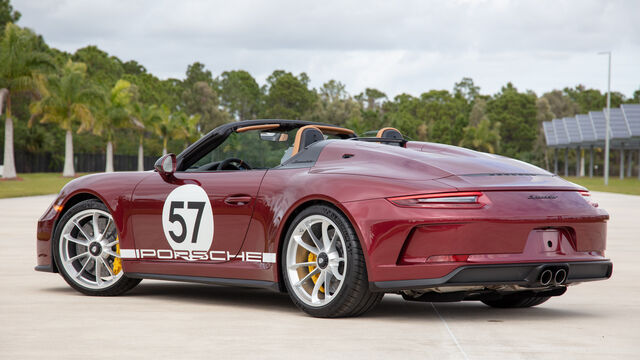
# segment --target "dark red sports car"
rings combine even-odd
[[[442,144],[408,141],[395,129],[385,128],[370,137],[357,137],[352,130],[325,124],[284,120],[260,120],[229,123],[214,130],[176,156],[170,153],[157,161],[155,171],[99,174],[82,177],[67,184],[37,224],[37,271],[59,272],[74,289],[89,295],[119,295],[139,284],[141,279],[159,279],[267,288],[288,293],[298,307],[316,317],[356,316],[378,304],[385,293],[400,293],[406,300],[427,301],[478,300],[495,307],[529,307],[566,292],[568,285],[610,278],[613,264],[604,256],[607,212],[597,207],[583,188],[539,168],[517,160]]]

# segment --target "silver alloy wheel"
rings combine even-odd
[[[343,286],[344,280],[348,265],[344,237],[334,222],[325,216],[319,215],[311,215],[300,221],[292,233],[288,243],[285,262],[288,280],[293,290],[299,299],[308,305],[318,307],[326,305],[334,299]]]
[[[117,250],[118,241],[116,228],[111,215],[107,212],[97,209],[89,209],[77,213],[66,222],[60,236],[58,249],[61,263],[65,271],[74,282],[84,287],[99,290],[107,288],[123,276],[123,271],[114,272],[114,263],[119,257]]]

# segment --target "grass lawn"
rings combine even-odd
[[[565,179],[588,188],[590,190],[595,191],[619,193],[625,194],[640,195],[640,181],[637,177],[627,178],[620,180],[618,176],[613,177],[609,176],[609,185],[605,187],[603,177],[596,177],[592,178],[586,177],[564,177]]]
[[[72,178],[65,178],[61,176],[61,173],[22,173],[17,176],[23,180],[3,180],[0,177],[0,198],[4,198],[39,195],[58,193],[65,184],[72,180]],[[77,174],[77,176],[87,175],[85,174],[87,173]]]

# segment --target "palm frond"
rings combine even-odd
[[[79,121],[80,125],[78,131],[78,133],[85,131],[91,130],[95,123],[95,119],[89,107],[85,104],[80,103],[76,103],[71,106],[71,111],[75,119]]]

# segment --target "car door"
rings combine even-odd
[[[133,194],[134,209],[130,218],[138,259],[152,261],[220,263],[235,259],[241,248],[250,222],[258,191],[266,170],[248,170],[244,171],[177,172],[172,179],[166,180],[157,173],[151,174],[138,185]]]

